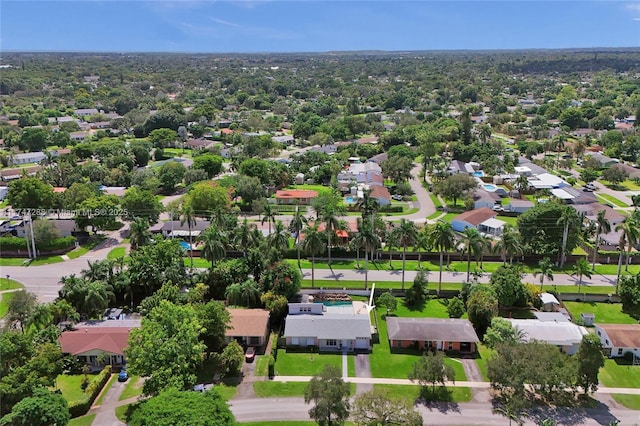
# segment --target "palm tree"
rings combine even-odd
[[[514,185],[518,190],[521,195],[523,191],[525,191],[529,189],[529,181],[526,175],[519,175],[517,179],[515,180]]]
[[[611,225],[609,221],[605,218],[606,210],[600,210],[597,215],[596,221],[597,225],[596,237],[593,257],[592,270],[595,270],[595,265],[597,257],[599,246],[600,239],[600,235],[609,233],[611,230]]]
[[[523,249],[517,228],[507,223],[503,228],[503,230],[500,239],[496,244],[494,248],[495,251],[501,253],[503,260],[503,264],[506,264],[507,255],[508,257],[511,265],[515,255],[522,255]]]
[[[188,228],[189,234],[189,246],[190,267],[193,271],[193,236],[192,229],[196,224],[196,216],[191,203],[187,201],[182,206],[180,220],[180,224],[181,226],[186,223]]]
[[[545,257],[538,262],[538,269],[533,273],[535,278],[539,273],[540,277],[540,290],[542,291],[545,277],[551,281],[555,280],[554,279],[553,274],[553,265],[549,258]]]
[[[129,230],[129,234],[130,246],[132,250],[136,250],[140,247],[149,243],[151,239],[151,234],[149,230],[149,225],[148,221],[143,218],[136,218],[130,225]]]
[[[263,215],[261,222],[261,225],[268,221],[268,226],[269,236],[271,233],[271,226],[273,222],[275,225],[275,218],[277,214],[277,212],[272,206],[269,202],[268,202],[264,204],[264,208],[262,213]]]
[[[109,276],[109,265],[105,262],[98,260],[92,262],[87,260],[88,268],[80,271],[84,279],[91,281],[103,280],[107,280]]]
[[[200,241],[205,242],[201,250],[201,257],[202,257],[208,260],[212,263],[212,267],[215,265],[216,261],[224,257],[226,253],[226,247],[228,242],[226,234],[219,229],[215,224],[211,224],[199,237]]]
[[[282,222],[279,219],[276,223],[274,233],[269,235],[268,240],[270,246],[274,248],[280,252],[284,252],[289,246],[289,236]]]
[[[576,211],[572,207],[568,206],[564,206],[560,217],[555,224],[563,226],[563,230],[562,245],[560,255],[560,259],[559,263],[560,269],[562,269],[566,260],[566,248],[569,230],[570,226],[575,226],[578,220]]]
[[[619,256],[617,272],[616,287],[616,295],[618,290],[618,285],[620,280],[622,269],[623,256],[624,256],[627,239],[626,232],[621,232],[618,246],[619,250]],[[615,230],[617,231],[621,230],[621,226],[623,222],[616,226]]]
[[[469,228],[464,229],[463,233],[462,242],[464,246],[464,250],[467,255],[467,277],[466,281],[469,282],[470,278],[470,268],[471,256],[473,253],[475,258],[482,249],[481,241],[482,237],[479,232],[476,228],[469,227]]]
[[[436,248],[440,253],[439,274],[438,294],[441,290],[443,262],[443,256],[445,251],[449,251],[453,248],[454,242],[454,232],[450,223],[442,221],[439,221],[431,226],[428,232],[429,237],[432,247]]]
[[[479,137],[482,142],[482,143],[486,143],[491,137],[492,133],[491,128],[490,126],[485,124],[480,127]]]
[[[640,238],[640,214],[635,213],[629,216],[619,224],[616,228],[616,230],[620,230],[626,235],[626,239],[627,247],[626,252],[625,271],[628,271],[628,267],[629,263],[630,255],[632,248],[637,245]]]
[[[397,241],[399,246],[403,248],[402,278],[402,290],[404,290],[405,278],[406,256],[406,251],[409,246],[415,243],[418,236],[417,228],[414,223],[403,218],[400,222],[399,226],[395,229]]]
[[[305,252],[312,256],[312,288],[314,288],[315,282],[315,278],[314,274],[315,270],[315,256],[323,252],[325,247],[320,233],[316,225],[306,228],[303,243],[303,248]]]
[[[356,206],[360,209],[363,219],[369,217],[377,212],[379,205],[376,199],[375,199],[370,196],[371,190],[364,190],[363,193],[363,197],[358,199]]]
[[[290,232],[294,233],[295,237],[295,244],[297,251],[298,266],[300,269],[300,234],[304,228],[308,223],[307,219],[301,211],[297,205],[292,219],[289,225]]]
[[[324,221],[325,225],[325,231],[327,235],[328,262],[329,267],[331,267],[331,247],[332,237],[336,230],[339,226],[339,221],[336,210],[330,204],[323,209],[319,218],[320,220]]]
[[[428,236],[426,232],[427,228],[426,227],[421,229],[421,231],[417,233],[417,237],[414,243],[413,250],[418,252],[418,268],[421,269],[421,257],[422,251],[429,252],[431,251],[431,245]]]
[[[578,277],[579,295],[582,283],[582,276],[586,276],[591,279],[592,275],[590,266],[586,259],[580,258],[574,265],[572,275],[577,275]]]
[[[83,303],[83,311],[87,313],[91,319],[97,312],[102,312],[113,298],[113,293],[110,287],[108,287],[106,283],[102,281],[89,281],[86,286],[86,291]]]
[[[397,246],[398,241],[397,240],[397,233],[393,231],[395,231],[395,226],[392,222],[388,224],[388,229],[385,235],[385,243],[388,249],[389,257],[389,268],[391,269],[393,268],[392,261],[392,254],[393,248]]]
[[[373,250],[379,246],[379,239],[375,231],[371,221],[358,221],[358,232],[353,241],[354,246],[359,250],[361,247],[365,252],[365,290],[369,289],[368,288],[369,252],[373,253]]]
[[[242,224],[237,228],[236,233],[234,240],[235,246],[243,252],[243,256],[246,258],[251,239],[251,227],[248,222],[247,218],[244,218]]]
[[[225,292],[225,296],[227,299],[229,304],[238,305],[243,305],[247,307],[251,307],[256,305],[260,298],[260,290],[257,284],[254,280],[249,279],[240,284],[234,284],[229,286]]]

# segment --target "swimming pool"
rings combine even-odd
[[[482,171],[475,171],[474,173],[473,171],[473,176],[476,177],[484,177],[484,172]]]
[[[489,192],[493,192],[496,191],[497,187],[495,185],[489,184],[483,184],[484,189]]]
[[[181,247],[187,250],[191,249],[190,248],[190,247],[189,243],[188,243],[184,241],[180,241],[180,243]]]
[[[350,204],[354,204],[356,201],[354,197],[345,197],[345,203]]]

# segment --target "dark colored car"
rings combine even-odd
[[[248,347],[245,354],[245,358],[246,362],[250,363],[254,361],[255,355],[255,348],[253,347]]]
[[[128,374],[125,368],[123,368],[119,373],[118,377],[118,381],[121,382],[125,382],[129,379]]]

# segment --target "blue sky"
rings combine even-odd
[[[316,52],[343,50],[416,50],[552,48],[585,47],[640,47],[640,2],[606,1],[522,1],[514,0],[492,1],[299,1],[136,1],[86,0],[58,1],[2,0],[0,7],[0,50],[60,51],[167,52]]]

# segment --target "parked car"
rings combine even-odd
[[[504,211],[504,207],[501,205],[497,205],[497,204],[492,207],[492,209],[493,211],[500,212]]]
[[[395,194],[391,196],[392,199],[398,201],[402,201],[403,199],[402,195],[396,194]]]
[[[255,355],[255,347],[248,347],[245,354],[245,358],[246,362],[250,363],[254,361]]]
[[[126,368],[122,368],[120,372],[119,371],[118,380],[120,382],[125,382],[129,379],[128,374],[126,370]]]

